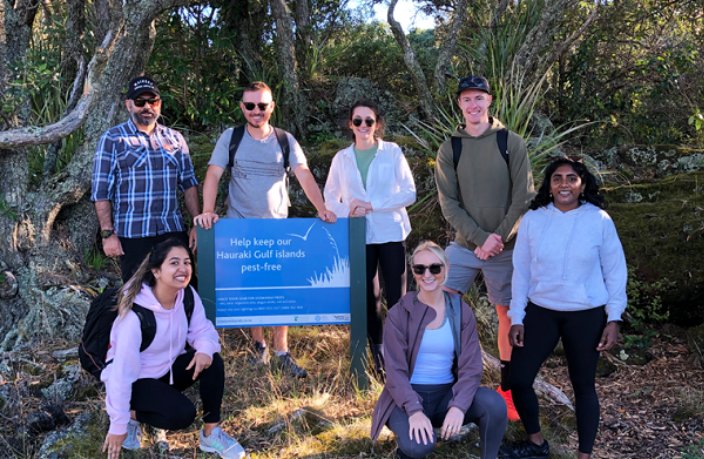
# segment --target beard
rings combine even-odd
[[[155,124],[158,117],[160,115],[151,109],[143,109],[138,112],[132,112],[131,114],[133,122],[138,125],[147,126],[151,126]]]

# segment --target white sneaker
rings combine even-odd
[[[241,459],[246,456],[245,451],[238,442],[227,434],[219,427],[215,427],[209,436],[205,437],[203,430],[200,431],[200,451],[215,453],[224,459]]]
[[[127,426],[127,436],[122,444],[122,448],[129,450],[137,450],[141,448],[141,442],[142,434],[141,425],[137,420],[130,419]]]

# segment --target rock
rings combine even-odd
[[[90,412],[82,412],[74,421],[68,429],[60,430],[52,432],[45,437],[37,456],[40,459],[51,459],[73,457],[77,457],[73,450],[73,446],[76,442],[70,440],[76,440],[80,439],[86,435],[87,428],[92,420],[92,416]]]
[[[12,272],[6,270],[7,271],[0,272],[0,299],[9,299],[17,295],[19,288],[19,284],[16,278]]]
[[[76,347],[67,349],[54,351],[51,356],[58,360],[64,360],[78,358],[78,348]]]
[[[59,402],[67,400],[74,394],[75,383],[80,379],[81,369],[79,365],[68,365],[63,368],[63,376],[48,387],[41,390],[42,395],[48,400],[54,402]]]
[[[46,406],[42,410],[31,413],[27,416],[26,426],[29,433],[35,435],[53,430],[59,426],[68,424],[71,422],[61,406],[57,404],[51,404]]]

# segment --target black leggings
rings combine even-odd
[[[383,340],[383,314],[382,310],[380,286],[378,274],[380,270],[384,281],[384,294],[388,309],[396,304],[406,291],[406,277],[405,244],[401,242],[390,242],[379,244],[366,244],[366,251],[367,312],[367,324],[368,336],[371,344],[381,344]]]
[[[533,383],[538,372],[543,363],[550,355],[561,338],[568,365],[568,372],[575,396],[577,426],[580,452],[591,454],[599,423],[599,403],[595,387],[595,376],[599,353],[596,349],[606,322],[605,307],[601,307],[580,311],[565,312],[551,310],[529,303],[526,309],[524,341],[524,347],[514,347],[512,351],[510,377],[513,400],[528,435],[540,432],[538,399],[533,389]]]
[[[196,351],[190,350],[177,358],[172,366],[174,385],[169,385],[169,373],[158,379],[146,378],[136,380],[132,386],[131,407],[136,413],[136,419],[141,423],[145,423],[157,428],[172,430],[183,429],[192,424],[196,416],[196,409],[193,403],[181,392],[195,383],[193,379],[193,369],[185,370]],[[201,372],[196,380],[200,382],[199,391],[203,406],[203,423],[216,423],[220,421],[220,411],[224,389],[224,366],[222,358],[216,353],[210,366]]]

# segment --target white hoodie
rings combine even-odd
[[[163,308],[148,285],[144,283],[134,302],[154,312],[156,323],[156,333],[153,341],[147,349],[140,353],[139,349],[142,341],[140,320],[131,309],[124,317],[118,317],[113,324],[106,361],[113,361],[101,372],[101,380],[106,384],[106,407],[110,420],[109,433],[117,435],[126,433],[129,417],[132,383],[138,379],[147,378],[158,379],[170,372],[172,365],[178,356],[184,353],[186,343],[190,344],[197,352],[211,356],[220,350],[219,337],[212,323],[207,318],[200,298],[194,290],[194,309],[189,326],[183,304],[184,289],[178,293],[174,307],[168,310]]]
[[[527,212],[521,221],[513,254],[512,298],[508,315],[513,325],[522,325],[528,300],[544,308],[560,311],[576,311],[589,309],[605,305],[608,321],[620,320],[627,303],[626,292],[627,270],[624,252],[612,220],[606,212],[589,203],[584,203],[575,209],[563,213],[552,204]]]

